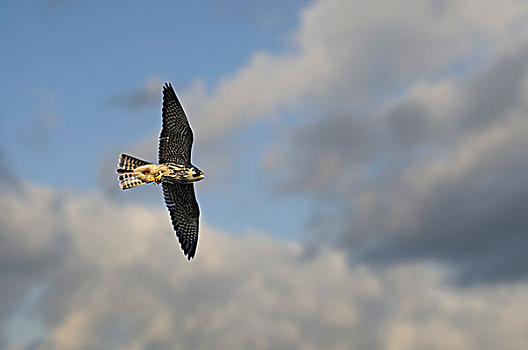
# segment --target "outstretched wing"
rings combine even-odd
[[[173,162],[180,164],[191,164],[191,151],[193,140],[193,134],[184,111],[170,83],[164,85],[163,90],[162,123],[162,129],[160,134],[158,156],[159,163]]]
[[[165,202],[168,208],[174,229],[179,240],[182,249],[189,260],[194,257],[196,250],[198,241],[199,221],[199,217],[200,213],[198,204],[195,197],[194,188],[194,184],[180,184],[162,183]]]

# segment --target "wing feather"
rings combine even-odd
[[[195,196],[193,184],[182,184],[162,183],[165,202],[169,211],[173,227],[182,249],[189,260],[195,256],[198,241],[199,221],[199,217],[200,213],[198,204]]]
[[[191,164],[191,152],[193,140],[193,133],[183,109],[170,83],[164,85],[163,90],[162,123],[162,128],[159,139],[159,144],[158,159],[159,163],[163,163],[172,162],[180,164]]]

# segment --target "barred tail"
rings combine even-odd
[[[137,167],[150,164],[152,163],[150,163],[139,159],[125,154],[121,154],[120,156],[119,163],[119,167],[116,172],[119,173],[125,173],[134,171]]]
[[[119,184],[121,189],[124,190],[136,187],[148,183],[138,178],[132,173],[124,173],[126,174],[122,174],[119,176],[120,184]]]
[[[148,183],[136,177],[133,173],[136,168],[140,166],[151,164],[152,163],[147,162],[125,154],[121,154],[119,161],[119,168],[115,171],[120,175],[118,178],[120,182],[120,189],[124,190],[139,186]]]

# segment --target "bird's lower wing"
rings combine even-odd
[[[169,211],[174,230],[179,240],[182,249],[189,260],[194,257],[196,250],[198,241],[199,219],[200,214],[194,191],[194,184],[178,184],[162,183],[165,202]]]

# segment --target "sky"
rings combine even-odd
[[[220,348],[301,349],[339,348],[378,349],[523,349],[528,345],[526,301],[528,296],[528,162],[528,2],[513,0],[348,1],[344,0],[150,2],[44,0],[0,2],[1,87],[0,132],[0,349],[126,349]],[[194,186],[201,209],[200,235],[196,257],[188,263],[174,237],[159,187],[148,186],[121,192],[114,172],[120,152],[155,162],[161,117],[161,89],[164,82],[172,82],[194,130],[193,163],[205,172],[206,178]]]

